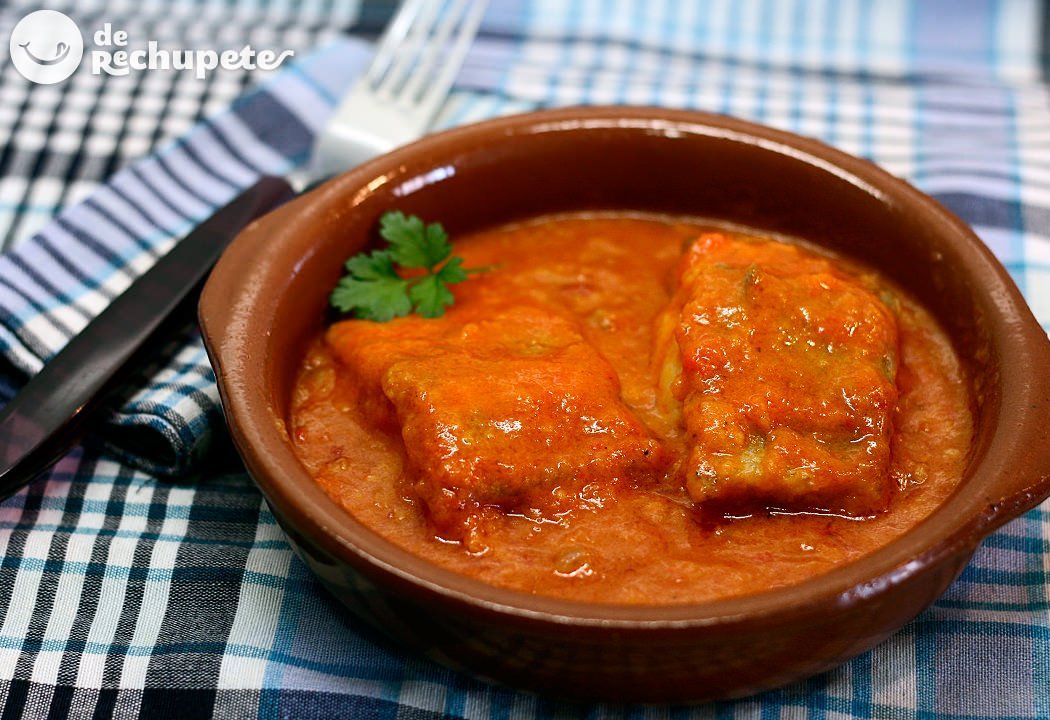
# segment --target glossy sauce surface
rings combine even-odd
[[[667,371],[682,373],[667,353],[666,319],[683,289],[683,257],[711,227],[679,220],[619,214],[549,218],[474,234],[454,242],[466,266],[494,268],[453,288],[457,303],[440,319],[407,318],[381,324],[351,321],[336,324],[309,349],[298,380],[290,423],[299,456],[323,488],[351,514],[389,540],[435,563],[490,583],[531,593],[611,603],[685,603],[750,593],[798,582],[884,545],[921,520],[949,494],[962,475],[972,434],[968,391],[948,341],[923,309],[871,274],[832,258],[836,297],[851,296],[850,311],[886,307],[886,316],[843,352],[861,364],[863,371],[840,371],[834,381],[868,388],[847,397],[876,398],[853,418],[803,405],[811,391],[786,382],[784,425],[769,431],[772,403],[757,413],[748,382],[761,362],[740,375],[732,392],[720,387],[721,397],[735,398],[727,413],[771,451],[785,444],[770,432],[792,432],[790,447],[831,449],[804,459],[809,467],[845,465],[857,439],[876,443],[870,466],[843,476],[864,501],[828,512],[827,494],[759,496],[764,508],[741,507],[737,517],[714,521],[698,509],[708,495],[690,463],[699,437],[682,415],[690,413],[686,375],[667,399]],[[827,273],[828,258],[790,246],[788,261],[808,267],[802,281],[771,266],[778,299],[810,283],[810,270]],[[716,260],[729,268],[741,252],[780,255],[784,246],[725,231],[731,253]],[[743,286],[732,274],[725,292],[749,291],[757,278],[749,263],[742,265]],[[755,305],[752,322],[769,324],[782,304]],[[863,423],[885,416],[877,432],[858,433]],[[699,316],[694,312],[674,317],[677,328]],[[720,445],[713,457],[735,457]],[[795,362],[814,363],[810,356],[792,355]],[[730,432],[703,441],[725,443]],[[892,395],[893,407],[877,406]]]

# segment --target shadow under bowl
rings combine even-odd
[[[200,319],[234,441],[252,475],[299,554],[325,585],[356,614],[394,639],[448,665],[522,688],[579,698],[640,701],[693,701],[749,695],[824,671],[874,646],[930,605],[961,571],[984,536],[1050,495],[1050,343],[1005,271],[970,229],[930,198],[874,166],[818,142],[724,116],[655,108],[594,107],[553,110],[503,118],[436,134],[358,167],[254,223],[227,249],[201,296]],[[322,331],[328,295],[347,259],[371,238],[381,213],[393,208],[441,221],[452,235],[538,214],[591,209],[630,209],[722,219],[756,229],[806,238],[873,266],[918,298],[947,330],[971,382],[976,433],[968,468],[957,490],[921,524],[873,554],[797,585],[760,594],[692,605],[622,606],[572,602],[496,588],[432,565],[399,548],[356,521],[317,486],[296,456],[286,427],[294,378],[309,340]]]

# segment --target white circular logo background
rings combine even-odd
[[[63,13],[51,10],[40,10],[28,14],[17,23],[12,32],[10,40],[10,54],[15,68],[27,79],[40,84],[54,84],[67,79],[77,68],[82,60],[84,49],[83,37],[76,23]]]

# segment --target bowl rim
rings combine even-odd
[[[941,566],[941,561],[960,554],[970,555],[982,538],[1050,493],[1050,450],[1032,451],[1033,438],[1050,439],[1050,431],[1034,428],[1033,415],[1050,416],[1050,372],[1038,373],[1039,361],[1050,368],[1050,343],[1003,266],[969,227],[930,197],[868,161],[847,154],[819,141],[728,116],[698,111],[648,107],[588,106],[536,111],[493,119],[436,133],[352,169],[253,224],[226,250],[202,294],[200,317],[205,342],[215,370],[231,434],[252,475],[282,524],[289,518],[327,552],[365,574],[417,588],[434,600],[463,604],[526,622],[537,621],[625,631],[665,628],[699,628],[826,612],[828,608],[853,605]],[[965,249],[966,266],[973,275],[982,271],[991,284],[973,290],[989,296],[999,314],[988,321],[1001,323],[1015,353],[1002,357],[1002,406],[1029,396],[1018,422],[999,422],[961,486],[913,528],[891,542],[854,561],[792,585],[743,596],[676,605],[625,605],[587,602],[543,596],[493,586],[424,561],[353,518],[312,480],[291,449],[266,394],[265,363],[257,360],[273,320],[274,308],[261,314],[256,307],[267,291],[264,278],[248,278],[236,267],[251,255],[255,266],[265,268],[278,249],[295,245],[296,231],[286,220],[296,213],[314,215],[345,206],[348,197],[357,202],[380,175],[395,180],[416,162],[436,166],[470,139],[473,153],[521,134],[600,131],[607,129],[683,136],[698,134],[756,146],[812,164],[895,208],[909,207],[940,227]],[[1024,462],[1020,479],[1013,479],[998,497],[969,497],[962,487],[980,477],[987,486],[996,486],[993,463]],[[1011,439],[1007,429],[1023,429]],[[1003,421],[1004,407],[994,409]]]

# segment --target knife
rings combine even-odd
[[[293,188],[282,178],[265,176],[191,231],[111,303],[40,370],[0,412],[0,502],[8,498],[60,459],[78,441],[86,419],[120,386],[120,381],[143,363],[174,325],[188,323],[204,280],[226,246],[250,222],[293,196]]]

